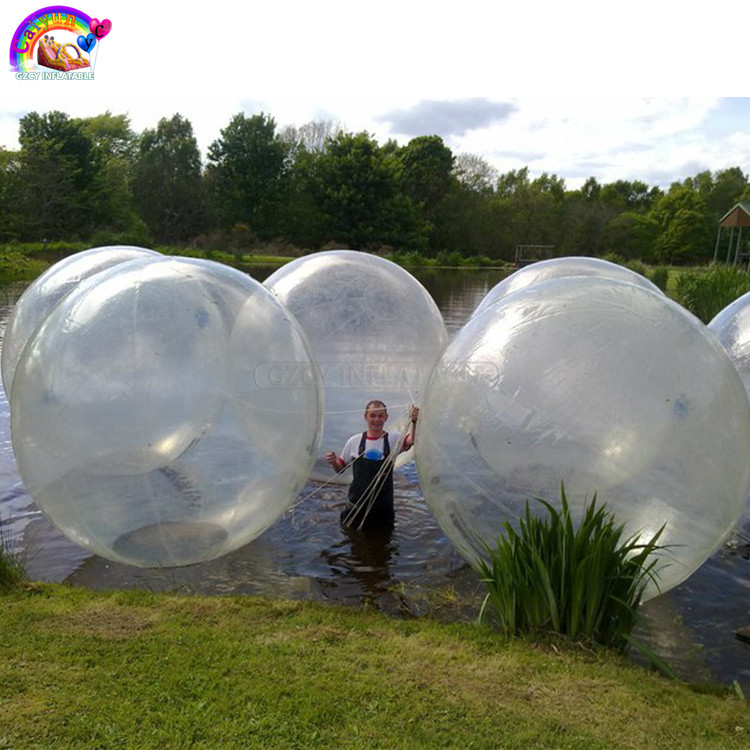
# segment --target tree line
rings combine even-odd
[[[526,166],[501,174],[478,154],[454,154],[438,135],[418,136],[402,146],[392,139],[382,144],[367,132],[351,133],[333,121],[315,121],[299,127],[278,128],[273,116],[236,114],[210,145],[204,163],[190,121],[179,114],[160,120],[155,128],[135,133],[126,115],[105,114],[80,119],[55,111],[43,114],[31,112],[19,121],[19,150],[0,149],[0,241],[87,241],[98,244],[177,244],[216,249],[250,250],[266,246],[310,250],[333,246],[376,251],[416,252],[433,257],[443,252],[511,261],[517,244],[553,244],[556,255],[601,255],[614,252],[624,259],[663,264],[710,262],[715,250],[717,222],[737,201],[750,200],[750,183],[740,167],[698,173],[663,190],[640,181],[620,180],[602,185],[592,176],[577,190],[568,190],[560,177],[545,173],[533,178]]]

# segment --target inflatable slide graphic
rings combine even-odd
[[[90,66],[89,61],[82,55],[81,51],[75,44],[69,43],[61,45],[55,42],[53,37],[46,36],[38,42],[37,61],[39,65],[60,71],[66,72],[86,68]],[[75,52],[76,57],[67,50],[71,47]]]

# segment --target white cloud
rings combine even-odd
[[[574,188],[590,173],[602,181],[658,175],[663,184],[683,177],[684,164],[703,164],[712,169],[738,165],[750,173],[750,149],[739,107],[735,127],[723,120],[722,138],[707,135],[719,101],[693,95],[733,87],[732,70],[742,71],[741,48],[705,36],[705,18],[685,13],[669,0],[662,5],[636,0],[614,19],[594,0],[538,6],[495,5],[469,0],[445,10],[421,0],[407,3],[384,0],[376,8],[335,0],[245,4],[232,0],[219,0],[203,11],[139,0],[112,0],[105,6],[113,31],[99,43],[95,82],[18,81],[3,70],[0,79],[0,145],[16,147],[17,121],[24,112],[59,109],[77,117],[105,112],[127,113],[138,132],[179,111],[191,121],[203,153],[236,112],[266,111],[281,125],[302,124],[311,119],[336,119],[351,131],[367,130],[382,142],[394,136],[382,113],[409,112],[430,100],[438,109],[455,100],[513,103],[517,111],[496,122],[478,119],[445,127],[427,119],[434,130],[444,128],[446,143],[456,152],[481,153],[502,172],[528,164],[533,173],[555,172]],[[694,94],[688,98],[640,97],[641,93],[671,92]],[[700,40],[700,56],[684,52]],[[716,0],[710,13],[718,15],[724,0]],[[22,18],[7,23],[8,38]],[[416,134],[413,124],[399,142]],[[612,96],[573,96],[604,92]],[[535,34],[518,33],[532,27]]]
[[[452,136],[460,137],[471,131],[484,129],[508,119],[517,108],[513,103],[493,101],[483,96],[451,100],[422,100],[407,109],[391,109],[376,118],[380,122],[388,123],[393,133],[415,136],[427,134],[434,134],[447,137]]]

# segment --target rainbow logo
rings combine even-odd
[[[79,10],[71,7],[55,5],[42,8],[25,18],[17,28],[11,40],[9,60],[11,72],[23,74],[41,73],[43,78],[66,77],[70,72],[76,77],[93,78],[93,71],[98,49],[97,41],[102,37],[100,22]],[[112,23],[107,20],[101,23],[108,24],[105,34],[109,32]]]

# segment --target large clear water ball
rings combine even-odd
[[[737,299],[718,313],[709,323],[708,327],[718,338],[720,342],[737,369],[747,392],[750,396],[750,292]]]
[[[410,403],[419,403],[430,371],[448,341],[445,325],[435,302],[421,283],[400,266],[374,255],[348,250],[336,250],[307,255],[284,266],[266,279],[265,284],[299,320],[313,349],[324,387],[325,411],[322,451],[341,451],[347,439],[353,434],[364,429],[364,404],[373,399],[383,400],[389,408],[388,430],[400,421],[405,428],[404,416]],[[288,368],[279,374],[292,382],[303,374]],[[332,473],[324,462],[319,462],[315,472],[327,477]]]
[[[509,294],[534,284],[554,278],[576,276],[601,277],[619,280],[635,284],[659,294],[663,294],[661,290],[644,276],[621,265],[597,258],[571,256],[551,259],[533,263],[518,270],[495,285],[480,302],[473,314],[477,315]]]
[[[529,499],[532,511],[543,512],[538,497],[559,505],[561,482],[577,518],[595,493],[626,527],[626,532],[648,539],[665,525],[660,543],[671,546],[661,555],[659,590],[665,591],[681,582],[706,560],[731,531],[743,509],[750,485],[750,405],[736,370],[712,334],[695,317],[664,296],[632,284],[605,278],[569,277],[542,282],[518,291],[470,320],[451,343],[436,366],[427,388],[416,441],[417,467],[427,501],[455,546],[470,561],[484,554],[482,543],[493,544],[505,520],[515,523]]]
[[[69,294],[50,312],[25,348],[18,365],[11,400],[12,441],[22,479],[38,506],[69,538],[105,558],[140,566],[179,566],[208,560],[239,548],[260,534],[293,502],[317,454],[322,410],[321,384],[311,363],[309,346],[298,324],[268,290],[242,273],[213,262],[160,257],[129,261],[90,277]],[[305,369],[314,374],[292,386],[267,375],[280,363]]]
[[[6,393],[10,395],[14,374],[23,348],[30,337],[56,304],[83,280],[117,264],[144,257],[160,257],[156,251],[132,246],[106,246],[86,250],[67,257],[50,267],[31,284],[19,298],[8,321],[3,340],[1,367],[3,385]]]

